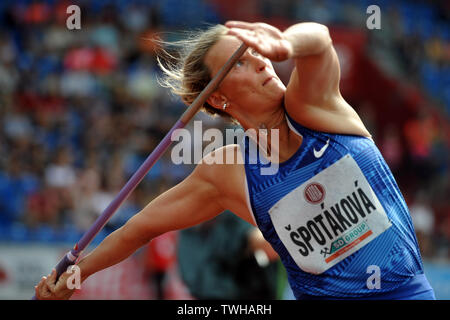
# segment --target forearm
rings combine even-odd
[[[212,185],[201,177],[201,170],[205,170],[211,167],[205,164],[199,167],[188,177],[180,183],[162,194],[152,201],[143,209],[127,221],[125,225],[112,233],[96,248],[88,255],[79,262],[82,280],[101,270],[121,262],[151,240],[166,232],[185,228],[205,221],[212,218],[222,211],[213,195],[219,194]]]
[[[319,53],[322,52],[331,45],[332,41],[327,27],[324,25],[312,22],[298,23],[290,27],[283,32],[284,38],[292,45],[292,50],[290,54],[290,58],[298,58]]]
[[[142,246],[149,242],[151,238],[146,236],[139,236],[140,233],[136,230],[132,230],[129,224],[126,224],[109,235],[90,253],[83,258],[81,260],[78,264],[81,274],[82,281],[86,280],[91,275],[97,272],[114,265],[126,259]]]

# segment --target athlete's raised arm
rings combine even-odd
[[[285,93],[285,107],[288,114],[298,122],[312,129],[325,132],[370,136],[354,109],[342,98],[339,88],[340,74],[340,66],[337,54],[332,43],[328,28],[324,25],[312,22],[297,23],[282,32],[273,26],[263,23],[251,23],[236,21],[226,22],[226,26],[230,28],[229,34],[234,35],[268,58],[274,61],[282,61],[294,58],[295,66]]]

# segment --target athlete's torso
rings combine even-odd
[[[258,226],[266,239],[278,253],[287,271],[290,284],[297,298],[302,295],[348,297],[370,295],[376,292],[389,292],[397,288],[417,274],[423,273],[422,263],[413,227],[406,204],[388,167],[372,140],[361,136],[330,134],[310,130],[288,118],[291,129],[302,136],[302,144],[292,157],[279,165],[274,174],[262,174],[265,165],[259,159],[249,158],[250,142],[246,138],[240,149],[244,151],[245,169],[250,207]],[[371,287],[367,279],[375,272],[379,273],[382,285]]]

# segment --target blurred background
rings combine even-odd
[[[157,82],[160,72],[156,63],[155,44],[150,40],[157,36],[169,42],[181,38],[180,31],[192,30],[229,20],[263,21],[283,29],[297,22],[314,21],[328,25],[341,63],[341,90],[344,97],[359,113],[389,165],[410,208],[425,265],[425,271],[439,299],[450,299],[450,192],[449,188],[450,104],[450,2],[444,1],[228,0],[128,0],[56,1],[6,0],[0,2],[0,299],[29,299],[34,293],[33,287],[81,237],[184,111],[184,105]],[[236,256],[240,251],[246,268],[264,272],[272,282],[259,290],[261,297],[292,299],[281,264],[248,249],[247,226],[238,226],[226,221],[214,221],[190,230],[165,234],[139,250],[130,258],[89,278],[73,299],[195,299],[200,297],[239,298],[248,288],[239,288],[243,280],[236,275],[245,267],[227,266],[227,260],[207,252],[209,243],[217,242],[225,256]],[[155,197],[187,176],[194,166],[173,164],[168,150],[92,243],[91,249]],[[65,11],[73,3],[81,8],[81,29],[69,30],[65,22],[71,14]],[[370,15],[365,11],[372,3],[380,6],[381,29],[368,30],[366,22]],[[204,125],[225,130],[231,125],[204,115],[197,115]],[[286,81],[292,69],[290,62],[274,64],[281,79]],[[217,284],[216,277],[226,269],[230,274],[225,283]],[[179,254],[181,245],[194,250],[195,254]],[[232,237],[237,229],[243,236]],[[238,241],[232,245],[227,235]],[[213,264],[214,270],[202,273]]]

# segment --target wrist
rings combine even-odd
[[[86,257],[82,259],[77,263],[77,265],[80,270],[81,282],[83,282],[94,272],[90,272],[88,266],[86,262]]]
[[[284,60],[295,58],[294,47],[291,39],[288,37],[284,35],[283,34],[283,38],[281,41],[283,45],[284,48],[286,48],[287,54],[286,53],[287,58]]]

